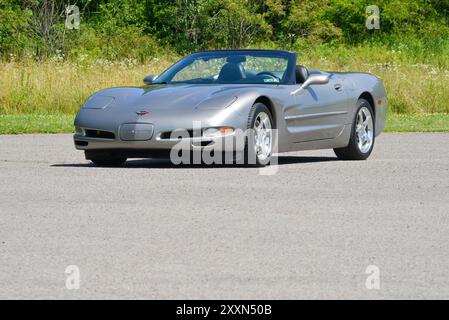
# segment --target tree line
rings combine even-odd
[[[236,0],[69,0],[0,0],[0,56],[5,59],[28,56],[38,59],[58,56],[62,59],[74,57],[113,59],[130,58],[143,60],[168,52],[184,53],[204,49],[237,48],[252,46],[273,47],[287,49],[320,44],[335,45],[355,45],[368,42],[380,42],[415,41],[423,45],[436,46],[442,43],[446,45],[449,37],[449,0]],[[76,5],[80,11],[80,29],[70,29],[65,26],[67,5]],[[369,5],[378,5],[380,12],[380,29],[367,30],[365,23],[370,14],[365,11]]]

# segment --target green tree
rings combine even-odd
[[[29,21],[32,14],[30,10],[21,8],[21,1],[9,0],[0,0],[0,56],[4,56],[8,53],[21,54],[26,47],[29,40]]]
[[[328,41],[341,37],[341,29],[335,26],[326,14],[330,7],[328,0],[293,0],[289,2],[287,15],[283,23],[284,32],[291,40],[293,42],[298,38],[305,38],[310,41],[315,42]]]

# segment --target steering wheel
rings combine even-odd
[[[280,81],[281,79],[272,73],[268,71],[263,71],[258,73],[257,72],[256,76],[260,76],[265,75],[269,76],[276,80]]]

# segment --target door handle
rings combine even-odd
[[[340,84],[335,84],[334,86],[335,90],[340,91],[342,91],[342,85]]]

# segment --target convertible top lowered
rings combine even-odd
[[[87,158],[100,165],[118,165],[133,157],[169,157],[172,149],[182,140],[194,150],[209,150],[217,147],[221,141],[236,136],[238,131],[254,131],[235,152],[253,153],[254,165],[267,165],[273,153],[300,150],[333,148],[340,159],[367,159],[374,146],[375,137],[384,130],[388,103],[383,83],[378,77],[365,73],[342,73],[311,70],[296,64],[297,56],[294,52],[274,50],[225,50],[194,53],[180,60],[157,77],[147,76],[143,87],[124,87],[105,89],[95,93],[88,99],[79,112],[75,121],[76,132],[74,136],[76,149],[85,150]],[[182,128],[189,134],[181,139],[172,136]],[[199,136],[193,134],[195,123],[200,123]],[[242,160],[248,163],[249,157],[243,155]]]

